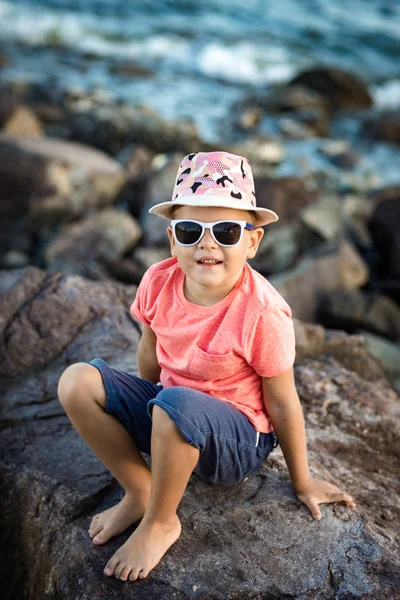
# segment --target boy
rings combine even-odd
[[[264,233],[262,226],[279,219],[273,211],[256,206],[252,173],[246,158],[223,152],[189,154],[180,165],[172,200],[152,207],[150,212],[172,221],[168,229],[172,258],[153,265],[144,275],[130,312],[144,324],[138,351],[139,378],[112,368],[100,359],[70,366],[62,375],[59,385],[59,397],[73,425],[124,488],[125,496],[118,505],[94,517],[88,531],[95,544],[103,544],[141,518],[140,524],[131,536],[107,563],[104,573],[126,581],[146,577],[180,535],[181,527],[176,511],[193,471],[210,484],[234,485],[257,470],[273,448],[278,436],[297,497],[307,506],[317,520],[321,517],[318,505],[325,502],[342,502],[354,508],[353,498],[327,482],[311,478],[308,466],[303,416],[294,382],[293,369],[295,343],[290,308],[270,283],[248,265],[245,259],[254,257]],[[142,456],[141,451],[152,455],[151,473]]]

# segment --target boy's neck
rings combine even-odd
[[[186,299],[191,303],[203,306],[212,306],[222,301],[232,290],[242,275],[243,270],[234,281],[228,282],[226,286],[212,290],[202,289],[191,281],[185,276],[184,281],[184,294]]]

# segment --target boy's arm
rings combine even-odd
[[[325,481],[311,478],[309,469],[307,455],[304,421],[301,405],[295,386],[293,368],[278,376],[269,378],[262,378],[263,393],[265,408],[272,422],[286,461],[296,495],[308,507],[315,518],[320,519],[321,514],[317,504],[331,502],[345,502],[347,506],[355,507],[355,503],[349,495],[340,491],[337,487]]]
[[[151,328],[143,324],[143,332],[139,343],[137,357],[139,372],[140,377],[152,382],[154,384],[158,384],[161,371],[156,354],[156,343],[157,339],[155,334]]]

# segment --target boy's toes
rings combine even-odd
[[[89,534],[91,538],[93,538],[102,531],[103,527],[100,523],[96,523],[98,524],[92,526],[89,530]]]
[[[94,544],[99,545],[105,544],[108,541],[109,537],[105,536],[102,530],[100,530],[101,532],[94,536],[92,541],[93,541]]]
[[[139,578],[142,579],[146,578],[148,576],[149,572],[149,571],[142,569],[139,573]]]
[[[121,580],[126,581],[127,581],[129,575],[131,571],[131,567],[128,567],[126,566],[121,573],[119,577]]]
[[[136,581],[138,578],[139,574],[139,570],[137,568],[136,570],[132,570],[129,576],[129,580],[134,581]]]

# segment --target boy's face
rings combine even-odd
[[[246,259],[254,257],[264,233],[263,228],[257,228],[253,231],[245,229],[240,243],[235,246],[227,247],[219,245],[212,237],[209,229],[205,230],[203,237],[193,246],[182,246],[176,243],[171,226],[168,226],[168,233],[171,245],[171,254],[178,259],[179,264],[188,279],[194,284],[212,290],[226,286],[234,285],[239,277]],[[174,220],[186,219],[205,222],[226,221],[232,220],[249,222],[249,216],[247,212],[235,209],[214,207],[197,207],[181,206],[174,212]],[[217,264],[203,264],[197,261],[206,257],[222,261]]]

